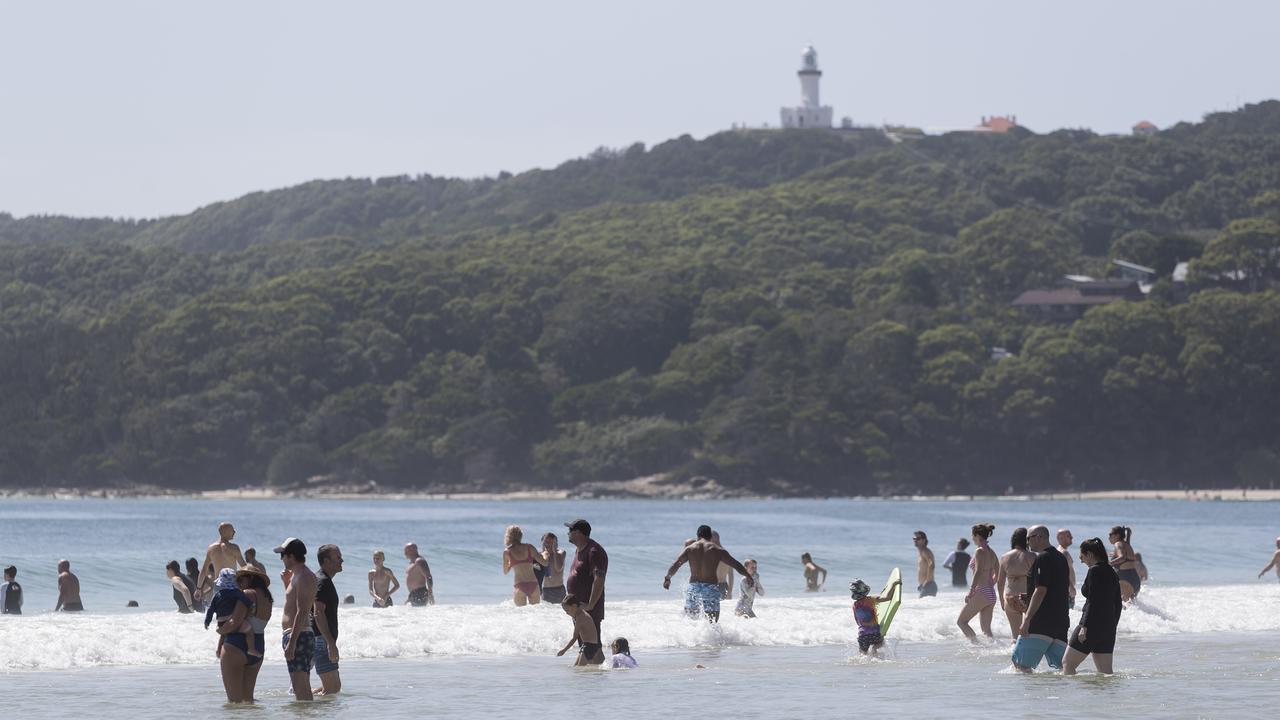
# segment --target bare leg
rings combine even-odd
[[[535,587],[534,591],[528,596],[528,604],[532,605],[535,604],[540,604],[541,600],[541,594],[540,590]]]
[[[1063,675],[1075,675],[1078,667],[1082,663],[1087,655],[1069,646],[1063,662]],[[1098,661],[1095,655],[1095,666]]]
[[[1122,601],[1125,602],[1132,600],[1136,593],[1135,593],[1132,585],[1128,582],[1122,579],[1119,582]]]
[[[314,689],[313,693],[317,695],[323,695],[328,696],[336,694],[341,691],[341,684],[340,675],[338,669],[331,672],[319,674],[319,678],[321,682],[321,687]]]
[[[246,660],[244,655],[236,648],[223,647],[220,658],[220,668],[228,703],[241,703],[246,699],[243,688],[243,672]]]
[[[289,672],[292,689],[296,700],[301,701],[310,701],[314,698],[310,685],[308,672]]]
[[[1011,629],[1011,635],[1016,642],[1022,622],[1023,617],[1023,613],[1017,609],[1012,603],[1006,603],[1005,614]]]
[[[991,605],[983,605],[986,599],[976,595],[966,603],[957,619],[957,625],[971,642],[976,642],[976,635],[969,624],[973,617],[980,613],[985,617],[981,622],[984,633],[990,636],[990,629]]]
[[[1113,655],[1110,653],[1103,654],[1095,653],[1092,656],[1095,667],[1101,674],[1113,674]]]
[[[254,694],[256,687],[257,678],[262,666],[262,662],[251,666],[246,665],[243,674],[243,702],[251,703],[255,702]]]
[[[528,596],[517,588],[513,592],[513,603],[519,608],[528,604]]]
[[[979,618],[982,631],[988,639],[994,640],[992,628],[992,624],[995,606],[995,604],[985,606],[981,611]]]

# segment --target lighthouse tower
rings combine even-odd
[[[801,106],[781,108],[781,122],[783,128],[831,128],[833,113],[832,107],[820,105],[819,84],[822,73],[818,67],[816,50],[810,44],[802,51],[800,68],[798,74],[801,85]]]

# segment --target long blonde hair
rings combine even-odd
[[[523,534],[521,528],[516,525],[511,525],[506,528],[504,538],[504,544],[509,547],[521,543],[523,538]]]

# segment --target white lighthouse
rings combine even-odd
[[[819,83],[822,72],[818,67],[816,50],[810,44],[802,51],[800,68],[798,74],[801,85],[801,106],[781,108],[781,122],[783,128],[831,128],[833,113],[832,107],[820,105]]]

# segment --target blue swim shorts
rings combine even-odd
[[[316,633],[315,636],[314,669],[318,675],[323,675],[328,673],[337,671],[339,668],[338,662],[331,659],[328,650],[328,645],[322,634]]]
[[[718,585],[713,583],[696,583],[690,582],[685,591],[685,612],[692,617],[701,614],[718,614],[720,610],[721,591]]]
[[[1050,668],[1061,669],[1064,655],[1067,648],[1067,642],[1042,635],[1026,635],[1018,638],[1012,653],[1012,662],[1020,668],[1032,670],[1038,667],[1042,660],[1046,659]]]
[[[315,651],[314,633],[308,631],[299,633],[293,660],[286,660],[288,673],[301,672],[310,673],[312,669]],[[287,648],[291,633],[287,631],[282,635],[282,649]]]

